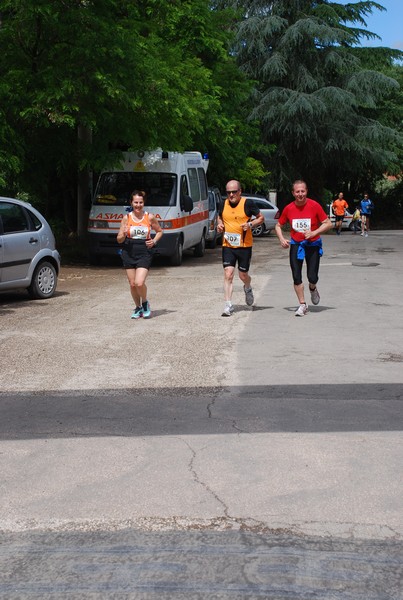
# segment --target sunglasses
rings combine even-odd
[[[238,189],[236,190],[226,190],[226,193],[229,195],[238,193],[240,190]]]

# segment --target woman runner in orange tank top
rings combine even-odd
[[[132,211],[123,217],[117,237],[117,242],[124,245],[122,252],[122,259],[129,283],[131,293],[135,306],[131,318],[136,319],[141,317],[148,318],[152,315],[147,296],[146,280],[153,256],[152,250],[163,235],[162,228],[154,215],[144,211],[146,192],[135,190],[131,196]],[[155,237],[151,238],[151,229],[155,230]]]

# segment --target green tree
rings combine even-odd
[[[287,189],[293,179],[300,177],[306,179],[313,194],[320,194],[326,182],[328,187],[342,181],[350,181],[360,175],[379,176],[397,161],[397,149],[402,147],[402,138],[394,123],[378,120],[377,107],[395,94],[398,87],[397,81],[383,72],[367,67],[369,61],[362,61],[355,47],[362,39],[378,37],[365,29],[365,17],[375,9],[383,10],[382,6],[372,1],[362,1],[345,5],[327,0],[273,0],[269,2],[260,0],[239,1],[234,3],[244,14],[238,26],[236,52],[238,62],[249,77],[257,81],[251,118],[260,121],[265,142],[277,145],[272,162],[272,170],[279,188]],[[384,49],[384,54],[391,58],[403,54],[396,51]],[[371,50],[367,48],[367,56],[371,56]]]
[[[0,115],[0,135],[9,141],[7,151],[0,153],[0,174],[5,192],[14,193],[23,190],[42,201],[48,214],[64,205],[64,218],[73,231],[76,225],[77,174],[88,168],[96,170],[112,159],[110,148],[124,145],[145,149],[159,146],[177,150],[191,147],[196,136],[203,131],[205,120],[216,121],[221,110],[219,89],[213,82],[208,62],[208,50],[215,54],[212,31],[202,37],[201,32],[191,48],[191,36],[184,35],[193,9],[197,8],[199,21],[208,24],[209,6],[202,0],[187,2],[116,0],[2,0],[0,4],[0,40],[2,51],[0,58],[0,105],[4,108]],[[193,28],[199,22],[193,17]],[[79,135],[90,131],[92,135]]]
[[[260,143],[260,131],[258,121],[248,121],[248,115],[252,109],[251,94],[253,83],[240,70],[230,50],[232,40],[234,35],[233,26],[237,18],[236,12],[224,3],[187,0],[180,3],[168,20],[164,14],[160,34],[167,46],[180,47],[184,55],[197,57],[209,72],[211,77],[209,95],[215,102],[214,110],[203,111],[201,126],[197,128],[193,138],[193,147],[209,152],[210,162],[208,178],[223,189],[227,180],[231,178],[241,178],[248,172],[248,180],[264,185],[267,176],[261,161],[269,154],[271,149],[263,148]]]

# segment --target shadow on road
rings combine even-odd
[[[403,429],[403,412],[402,408],[403,384],[356,384],[330,385],[303,385],[220,388],[179,388],[107,390],[86,390],[51,393],[26,392],[20,393],[0,393],[0,439],[15,439],[113,436],[154,436],[192,434],[230,434],[265,432],[309,432],[398,431]]]

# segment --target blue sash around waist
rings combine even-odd
[[[297,259],[301,260],[305,260],[305,247],[319,247],[319,256],[323,255],[322,239],[320,238],[314,241],[311,241],[306,239],[298,242],[291,238],[289,243],[293,245],[298,245],[297,255]]]

